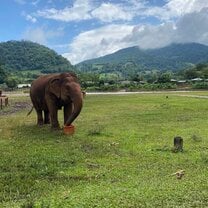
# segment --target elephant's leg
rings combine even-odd
[[[66,124],[66,122],[69,117],[72,113],[73,107],[72,103],[68,103],[70,104],[64,106],[64,124]]]
[[[42,110],[36,110],[37,114],[37,125],[43,125],[43,119]]]
[[[52,129],[60,129],[59,123],[58,120],[58,106],[56,104],[56,100],[54,100],[54,98],[48,95],[46,95],[45,98],[47,106],[48,111],[49,111],[51,126]]]
[[[58,120],[58,109],[57,108],[52,106],[51,108],[49,107],[50,116],[51,124],[52,129],[59,129],[60,128]]]
[[[45,110],[44,111],[44,124],[50,124],[49,111]]]

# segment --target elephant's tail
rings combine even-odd
[[[32,112],[34,108],[33,105],[31,109],[27,114],[28,117]]]

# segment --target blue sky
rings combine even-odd
[[[0,37],[0,42],[11,40],[21,40],[23,39],[33,41],[47,46],[69,59],[73,65],[84,60],[99,57],[116,51],[122,48],[133,46],[138,46],[142,48],[154,48],[163,47],[172,43],[196,42],[208,45],[208,0],[102,0],[27,0],[0,0],[0,26],[1,30]]]

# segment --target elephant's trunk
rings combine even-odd
[[[76,118],[80,113],[82,108],[83,102],[83,100],[81,96],[77,96],[77,97],[73,99],[73,104],[74,108],[73,106],[73,111],[72,113],[67,120],[65,124],[67,126],[71,125],[71,124]]]

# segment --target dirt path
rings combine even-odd
[[[176,96],[186,97],[195,98],[208,99],[208,96],[194,95],[178,95]]]
[[[88,92],[85,94],[90,95],[121,95],[136,94],[162,94],[166,93],[169,94],[180,93],[193,92],[191,91],[144,91],[130,92],[121,91],[117,92]]]
[[[132,92],[124,92],[120,91],[122,92],[90,92],[88,93],[87,91],[87,95],[120,95],[137,94],[165,94],[169,95],[170,94],[175,96],[188,97],[193,98],[208,99],[208,96],[202,95],[196,95],[184,94],[185,93],[190,93],[192,92],[194,94],[195,91],[146,91]]]
[[[194,93],[196,91],[191,91],[185,90],[187,91],[183,90],[185,91],[145,91],[129,92],[122,91],[114,92],[86,92],[87,95],[120,95],[137,94],[172,94],[182,96],[192,97],[201,98],[208,98],[208,96],[189,95],[182,95],[182,93],[190,93],[190,92]],[[3,93],[7,95],[5,96],[12,97],[29,97],[29,93],[17,92],[6,92],[8,93]]]
[[[170,94],[169,93],[173,94],[174,93],[179,93],[192,92],[194,91],[143,91],[131,92],[120,91],[116,92],[86,92],[87,95],[123,95],[127,94],[125,95],[132,94],[157,94],[166,93]],[[17,92],[9,92],[5,93],[7,95],[5,96],[12,97],[29,97],[29,93]]]

